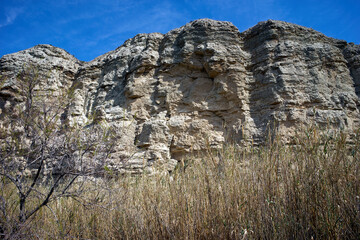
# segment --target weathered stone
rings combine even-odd
[[[160,166],[171,170],[183,156],[194,151],[203,151],[209,148],[219,148],[228,141],[240,143],[252,142],[258,144],[264,141],[268,131],[275,127],[285,139],[293,133],[299,125],[314,122],[336,128],[349,129],[359,128],[360,122],[360,46],[327,37],[317,31],[293,24],[271,20],[262,22],[242,33],[231,23],[202,19],[189,23],[164,35],[159,33],[140,34],[127,41],[120,47],[89,62],[81,62],[61,49],[46,45],[38,45],[33,48],[1,57],[0,70],[6,80],[0,91],[0,106],[4,115],[16,83],[16,74],[25,66],[32,64],[40,67],[42,73],[45,77],[44,89],[73,88],[75,98],[67,114],[70,123],[83,125],[100,121],[117,128],[120,139],[109,165],[119,171],[140,172],[144,170],[151,171]]]

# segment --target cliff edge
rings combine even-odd
[[[10,106],[14,105],[17,85],[16,75],[27,65],[37,66],[41,74],[45,76],[44,89],[51,90],[74,88],[74,102],[66,113],[66,118],[73,124],[85,125],[94,117],[118,129],[119,140],[109,166],[119,171],[139,172],[145,169],[151,170],[160,164],[172,169],[180,159],[190,152],[203,151],[209,147],[218,148],[227,142],[262,144],[268,132],[274,129],[287,141],[291,143],[291,137],[299,126],[314,122],[318,125],[344,129],[354,129],[360,127],[360,46],[328,37],[312,29],[285,22],[269,20],[258,24],[242,33],[231,23],[205,19],[201,19],[189,23],[164,35],[159,33],[140,34],[128,40],[120,47],[89,62],[81,62],[64,50],[48,45],[41,45],[16,53],[3,56],[0,60],[0,74],[4,80],[0,88],[0,119],[10,111]]]

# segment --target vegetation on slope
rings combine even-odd
[[[51,239],[260,239],[356,239],[360,234],[360,142],[359,131],[353,133],[355,141],[348,143],[349,135],[343,132],[320,131],[315,127],[311,127],[298,133],[292,146],[284,146],[279,139],[269,139],[267,146],[243,148],[229,145],[216,152],[209,150],[207,154],[184,159],[175,171],[169,174],[126,176],[115,179],[109,170],[107,179],[87,183],[87,191],[81,195],[71,196],[55,199],[17,229],[22,231],[12,232],[11,228],[16,225],[19,204],[15,188],[4,177],[1,182],[1,223],[11,235],[3,236],[8,238]],[[31,203],[36,205],[38,200],[34,198]],[[5,223],[5,212],[7,219],[13,219]]]

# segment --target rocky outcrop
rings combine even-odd
[[[12,109],[11,105],[22,99],[16,99],[16,93],[19,92],[20,84],[17,78],[18,74],[23,71],[36,71],[35,74],[41,83],[37,87],[44,91],[49,91],[66,90],[71,87],[76,77],[77,72],[82,63],[64,50],[50,45],[36,45],[38,46],[16,53],[3,56],[0,60],[0,78],[1,82],[0,89],[0,113],[7,114]]]
[[[134,171],[151,170],[159,166],[172,169],[181,158],[191,152],[220,147],[227,142],[260,144],[270,130],[276,128],[285,141],[291,141],[290,137],[299,125],[311,122],[336,128],[349,129],[359,128],[360,113],[360,46],[327,37],[315,30],[284,22],[271,20],[262,22],[242,33],[231,23],[202,19],[189,23],[164,35],[159,33],[140,34],[128,40],[120,47],[89,62],[81,62],[61,49],[46,45],[39,45],[27,50],[5,56],[0,59],[0,73],[7,79],[0,92],[0,106],[5,114],[11,88],[16,85],[16,74],[27,64],[39,65],[42,73],[46,78],[46,87],[52,89],[73,87],[76,96],[66,116],[72,124],[86,125],[95,119],[117,128],[120,138],[109,166],[120,171]]]

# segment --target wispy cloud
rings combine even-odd
[[[132,9],[137,8],[143,3],[140,0],[136,1],[105,1],[99,1],[99,2],[95,1],[96,6],[96,11],[88,7],[87,11],[83,11],[79,14],[66,16],[66,18],[59,20],[57,24],[68,24],[74,22],[74,21],[85,20],[101,19],[105,16],[111,16],[115,14],[120,15],[126,15],[127,11]],[[83,0],[79,0],[70,2],[63,0],[57,3],[58,7],[68,8],[73,7],[86,9],[86,7],[93,1],[87,0],[88,1]]]
[[[5,21],[1,22],[0,23],[0,28],[4,27],[13,23],[18,16],[23,12],[23,8],[10,8],[5,11],[5,17],[6,17]]]
[[[121,25],[115,27],[109,32],[101,37],[101,39],[105,39],[114,36],[127,32],[145,33],[148,32],[160,32],[165,33],[175,27],[179,27],[186,22],[187,18],[183,12],[179,10],[169,2],[162,2],[161,5],[159,4],[153,6],[145,11],[143,11],[141,15],[136,18],[133,18],[126,21],[123,21]]]
[[[88,36],[83,34],[83,29],[75,29],[67,33],[67,38],[71,39],[72,45],[80,49],[87,49],[78,55],[81,60],[81,54],[85,55],[84,52],[88,55],[92,55],[90,59],[84,59],[86,60],[90,60],[104,53],[114,49],[128,39],[139,33],[143,33],[158,32],[165,33],[174,28],[183,25],[189,21],[189,18],[184,10],[179,9],[170,1],[165,1],[160,3],[154,4],[147,3],[145,7],[138,4],[129,4],[125,6],[114,6],[110,9],[102,10],[105,11],[115,11],[110,14],[106,13],[106,14],[99,13],[91,20],[101,19],[103,24],[101,28],[97,27],[90,28]],[[128,17],[132,15],[137,17]]]
[[[103,28],[99,31],[97,35],[93,37],[91,41],[87,41],[85,45],[89,47],[97,45],[101,42],[114,38],[117,42],[120,36],[124,34],[126,35],[130,34],[134,34],[129,37],[132,37],[139,33],[160,32],[165,33],[175,27],[179,27],[187,22],[183,12],[176,9],[171,3],[167,2],[162,2],[162,5],[156,4],[144,11],[136,18],[132,18],[126,19],[118,18],[113,22],[108,22],[109,26]],[[127,9],[134,12],[137,6],[133,5]],[[82,41],[81,45],[83,46],[85,44]]]

